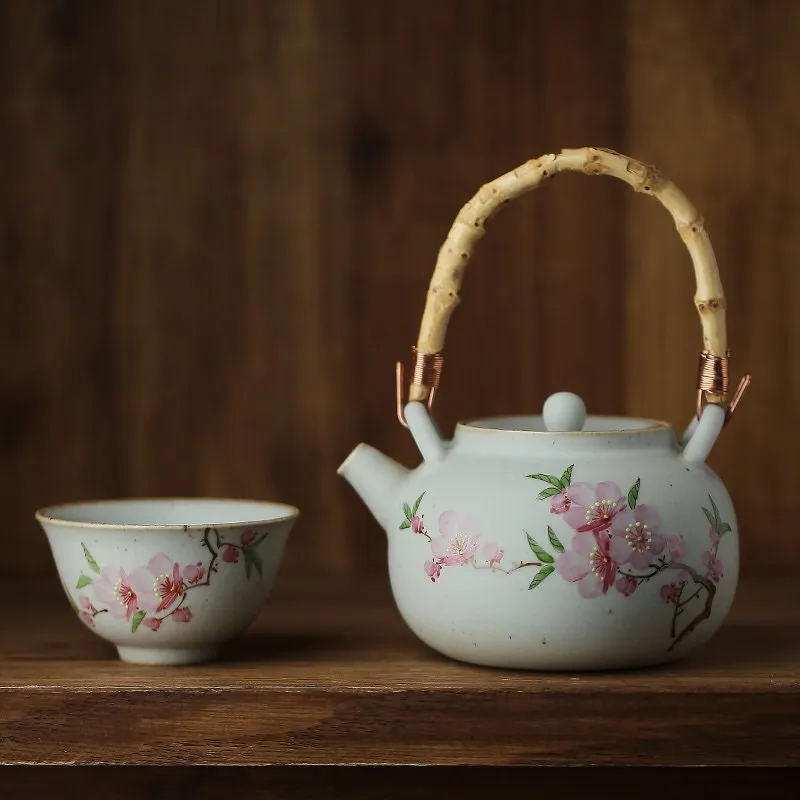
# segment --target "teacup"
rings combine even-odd
[[[239,634],[252,623],[270,594],[289,533],[300,513],[295,507],[279,503],[229,499],[170,498],[114,500],[67,504],[40,509],[35,514],[47,537],[63,587],[78,618],[96,634],[114,644],[123,662],[160,665],[200,663],[216,657],[223,642]]]

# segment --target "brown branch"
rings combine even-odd
[[[536,566],[537,568],[544,565],[540,562],[522,562],[508,569],[503,568],[497,564],[490,565],[488,562],[484,565],[480,566],[474,562],[474,558],[471,558],[470,561],[475,569],[479,570],[482,569],[490,569],[493,571],[500,571],[506,574],[511,574],[516,571],[523,568]]]
[[[694,582],[704,588],[707,592],[705,604],[698,614],[694,617],[673,641],[668,649],[673,650],[677,644],[690,633],[703,621],[710,617],[713,603],[717,588],[715,584],[708,577],[700,575],[695,569],[688,565],[680,562],[672,562],[669,568],[678,569],[683,569],[691,576]]]

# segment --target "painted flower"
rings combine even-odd
[[[225,546],[222,552],[222,559],[227,563],[238,563],[239,558],[239,554],[238,549],[232,546]]]
[[[596,485],[585,483],[575,483],[567,488],[566,493],[570,502],[569,507],[564,513],[564,518],[568,525],[578,532],[597,532],[604,531],[611,527],[616,516],[626,509],[627,505],[620,488],[615,482],[601,482]]]
[[[438,521],[439,536],[431,541],[431,547],[434,559],[444,566],[461,566],[468,562],[473,556],[477,547],[477,540],[480,535],[478,523],[469,515],[450,510],[442,513]]]
[[[630,549],[624,541],[618,537],[604,533],[587,531],[575,533],[571,545],[572,549],[558,556],[556,560],[556,570],[565,580],[577,583],[579,594],[586,598],[594,598],[606,593],[614,583],[618,567],[627,562],[630,555]]]
[[[500,548],[496,542],[485,542],[483,549],[483,555],[489,564],[490,567],[493,567],[497,564],[499,564],[503,557],[504,551]]]
[[[687,553],[688,548],[682,535],[670,535],[666,537],[667,547],[670,554],[675,558],[681,558]]]
[[[146,617],[141,623],[153,631],[158,631],[162,624],[163,620],[157,617]]]
[[[651,563],[654,556],[660,554],[664,549],[666,542],[664,537],[657,532],[660,522],[660,518],[656,509],[651,506],[639,505],[631,511],[626,509],[615,516],[612,528],[613,534],[623,540],[630,551],[628,562],[636,569],[646,569]]]
[[[436,579],[440,577],[441,573],[441,566],[438,560],[429,560],[425,562],[424,569],[431,581],[435,583]]]
[[[670,604],[678,604],[684,587],[690,580],[689,574],[684,570],[679,570],[677,574],[676,579],[673,583],[663,585],[660,590],[661,597],[664,602]]]
[[[716,547],[720,540],[720,535],[715,527],[711,526],[709,530],[709,537],[712,547]]]
[[[412,519],[411,526],[412,531],[416,534],[424,534],[425,532],[424,522],[422,517],[418,515],[414,515]]]
[[[636,579],[629,575],[623,575],[616,581],[615,586],[620,593],[627,597],[631,595],[638,587],[638,583]]]
[[[85,595],[79,595],[78,598],[79,605],[86,611],[93,614],[98,610],[95,607],[92,603],[89,597]]]
[[[666,584],[661,587],[660,593],[664,602],[670,604],[676,604],[680,601],[680,597],[684,584],[672,583],[670,584]]]
[[[719,582],[723,576],[723,565],[721,561],[716,558],[716,553],[711,550],[705,550],[701,556],[701,561],[706,568],[708,577],[715,583]]]
[[[89,627],[95,628],[94,618],[93,614],[86,611],[81,611],[79,614],[79,618]]]
[[[153,573],[146,567],[138,567],[129,573],[120,567],[105,567],[93,581],[92,586],[96,599],[106,606],[112,617],[130,620],[135,613],[140,610],[155,612],[158,605],[158,598],[153,589]]]
[[[551,498],[551,513],[562,515],[566,513],[570,509],[572,502],[568,493],[568,488],[563,489]]]
[[[247,546],[255,539],[256,535],[256,531],[252,529],[247,529],[243,531],[240,538],[242,546]]]
[[[175,610],[171,616],[175,622],[182,623],[188,623],[192,619],[193,615],[190,607],[185,606]]]
[[[181,575],[180,565],[176,562],[172,562],[166,555],[160,554],[149,561],[148,568],[154,576],[153,587],[159,601],[156,609],[157,613],[163,612],[177,602],[184,594],[187,587]]]
[[[188,565],[183,569],[183,577],[189,584],[193,585],[202,580],[205,575],[205,570],[201,562],[197,562],[196,564]]]

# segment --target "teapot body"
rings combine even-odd
[[[389,570],[394,599],[405,622],[428,646],[454,659],[496,667],[550,670],[597,670],[646,666],[681,659],[708,641],[721,626],[733,602],[739,571],[738,531],[732,501],[720,480],[707,465],[684,460],[671,428],[661,423],[590,417],[581,433],[545,432],[537,418],[495,420],[459,425],[440,459],[426,462],[411,473],[390,501],[396,512],[389,525]]]

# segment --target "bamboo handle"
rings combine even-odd
[[[591,175],[610,175],[626,182],[636,191],[657,198],[670,213],[689,253],[694,267],[697,288],[694,301],[701,320],[704,349],[714,356],[727,357],[725,313],[726,304],[715,255],[701,217],[680,189],[653,167],[608,149],[588,147],[579,149],[567,149],[532,160],[486,184],[460,210],[440,250],[428,291],[416,349],[417,353],[425,355],[440,353],[443,349],[449,319],[459,302],[459,292],[466,266],[485,230],[484,225],[502,206],[531,190],[560,172],[575,171]],[[425,401],[429,394],[429,386],[412,382],[409,397],[411,401]],[[724,396],[707,395],[709,402],[724,402]]]

